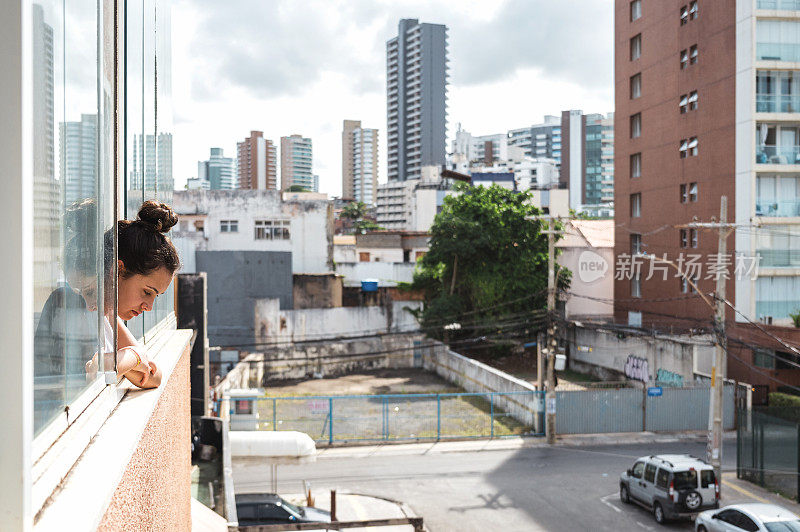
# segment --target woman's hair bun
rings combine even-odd
[[[137,215],[137,220],[146,224],[154,230],[158,232],[165,233],[169,231],[178,221],[178,216],[169,205],[152,200],[143,203]]]

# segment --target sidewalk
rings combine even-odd
[[[502,451],[549,446],[543,437],[509,437],[509,438],[465,440],[418,443],[386,443],[365,445],[321,447],[317,451],[317,458],[385,456],[461,452],[488,451]],[[575,435],[557,435],[556,446],[586,446],[632,444],[665,443],[692,441],[704,442],[706,438],[706,431],[692,431],[677,433],[660,433],[648,432]],[[723,436],[725,440],[733,440],[736,436],[735,431],[728,431]]]
[[[723,472],[722,497],[722,501],[723,505],[727,505],[745,502],[760,502],[770,504],[775,504],[785,508],[800,516],[800,504],[761,487],[743,480],[738,479],[735,472]]]

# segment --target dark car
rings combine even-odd
[[[331,522],[330,512],[311,507],[293,505],[276,494],[260,493],[258,494],[242,494],[236,495],[236,505],[239,524],[243,526],[252,525],[262,525],[301,522]]]

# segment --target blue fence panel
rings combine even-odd
[[[565,434],[625,432],[634,432],[641,431],[643,426],[643,391],[636,389],[604,389],[594,390],[556,392],[556,434]]]

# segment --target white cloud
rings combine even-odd
[[[221,146],[232,157],[236,143],[256,128],[278,144],[280,136],[299,133],[312,138],[314,145],[314,171],[321,176],[321,190],[339,195],[341,187],[341,120],[361,119],[365,127],[380,128],[381,174],[385,180],[385,41],[395,35],[400,17],[448,25],[451,75],[449,90],[449,130],[458,122],[477,135],[538,123],[544,114],[558,114],[562,109],[579,108],[589,113],[613,110],[613,4],[604,0],[565,2],[514,0],[498,2],[484,0],[395,2],[367,0],[339,1],[176,0],[173,9],[173,90],[175,109],[175,167],[176,187],[195,175],[197,160],[207,158],[210,146]]]

